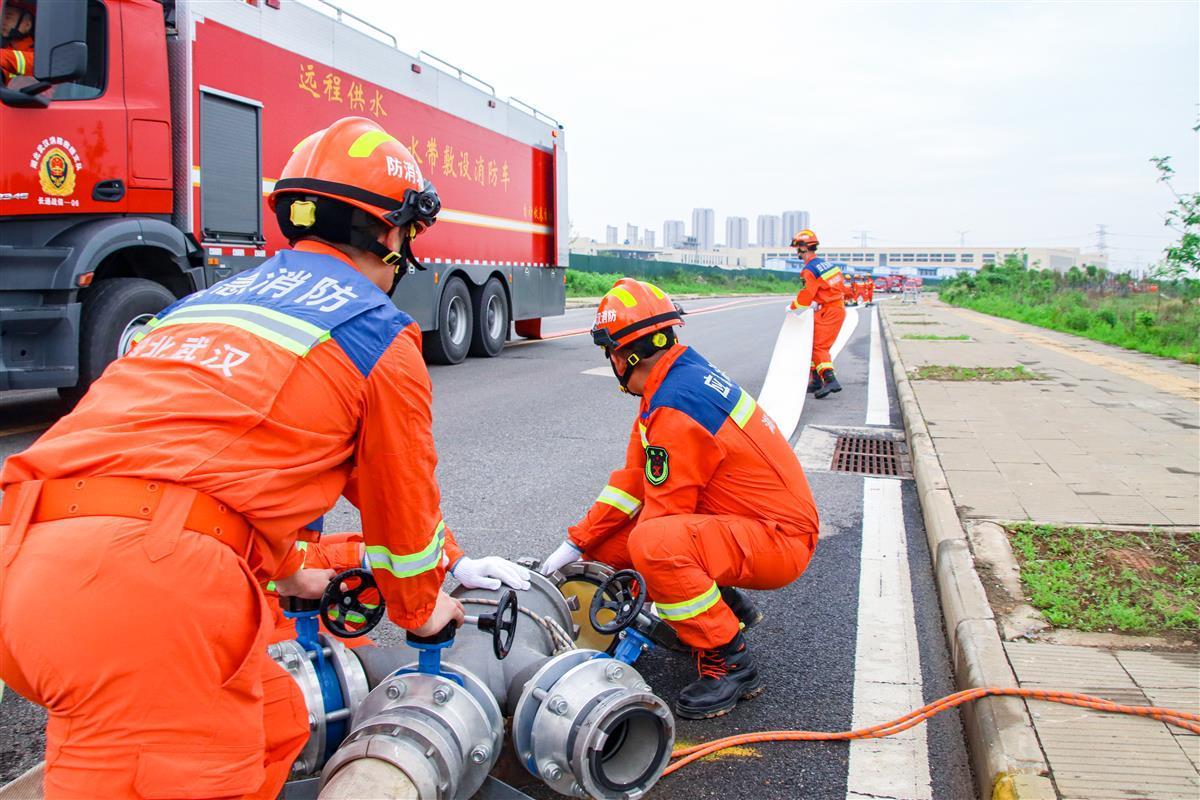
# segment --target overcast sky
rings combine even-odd
[[[870,230],[873,244],[957,244],[962,229],[969,244],[1094,246],[1097,223],[1107,224],[1113,260],[1132,264],[1153,261],[1171,234],[1161,223],[1172,199],[1147,159],[1156,155],[1172,155],[1179,190],[1197,190],[1199,138],[1192,130],[1200,111],[1200,3],[1190,2],[895,3],[703,2],[480,2],[396,3],[379,0],[339,0],[343,6],[393,32],[406,52],[429,51],[491,82],[501,97],[515,96],[544,110],[564,123],[569,159],[571,222],[576,233],[603,239],[605,225],[632,223],[661,232],[664,219],[691,220],[692,207],[714,207],[721,242],[726,216],[749,216],[753,240],[756,215],[804,208],[824,243],[856,244],[859,230]]]

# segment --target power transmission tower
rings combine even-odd
[[[957,231],[960,237],[960,247],[965,247],[965,240],[966,234],[970,232],[967,230],[961,230]]]
[[[870,237],[870,232],[865,230],[859,230],[856,234],[860,240],[860,246],[864,248],[868,247],[867,242]]]
[[[1097,227],[1097,251],[1102,254],[1106,254],[1107,250],[1106,238],[1107,232],[1107,226],[1103,224],[1099,224]]]

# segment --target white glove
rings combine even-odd
[[[581,560],[583,552],[570,541],[564,541],[558,548],[547,557],[541,566],[540,571],[543,575],[547,575],[560,569],[567,564]]]
[[[503,584],[518,590],[528,590],[530,586],[528,570],[501,557],[492,556],[475,559],[463,556],[453,566],[450,573],[464,586],[471,589],[478,588],[490,590],[498,589]]]

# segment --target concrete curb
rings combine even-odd
[[[948,484],[887,318],[880,310],[881,325],[892,364],[898,403],[901,409],[956,678],[958,689],[1019,686],[1006,656],[986,594],[974,564],[966,533],[955,508]],[[986,698],[960,707],[964,727],[980,797],[990,800],[1055,800],[1057,796],[1025,702],[1019,699]]]

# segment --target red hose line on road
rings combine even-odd
[[[944,711],[988,696],[1019,697],[1061,703],[1105,712],[1147,717],[1196,733],[1200,735],[1200,715],[1154,706],[1131,706],[1119,704],[1105,699],[1073,692],[1020,688],[985,687],[960,691],[930,703],[897,719],[854,731],[838,732],[792,731],[769,731],[736,735],[676,750],[672,754],[672,759],[678,759],[662,773],[668,775],[686,765],[727,748],[751,743],[793,741],[841,741],[887,737],[916,726]]]

